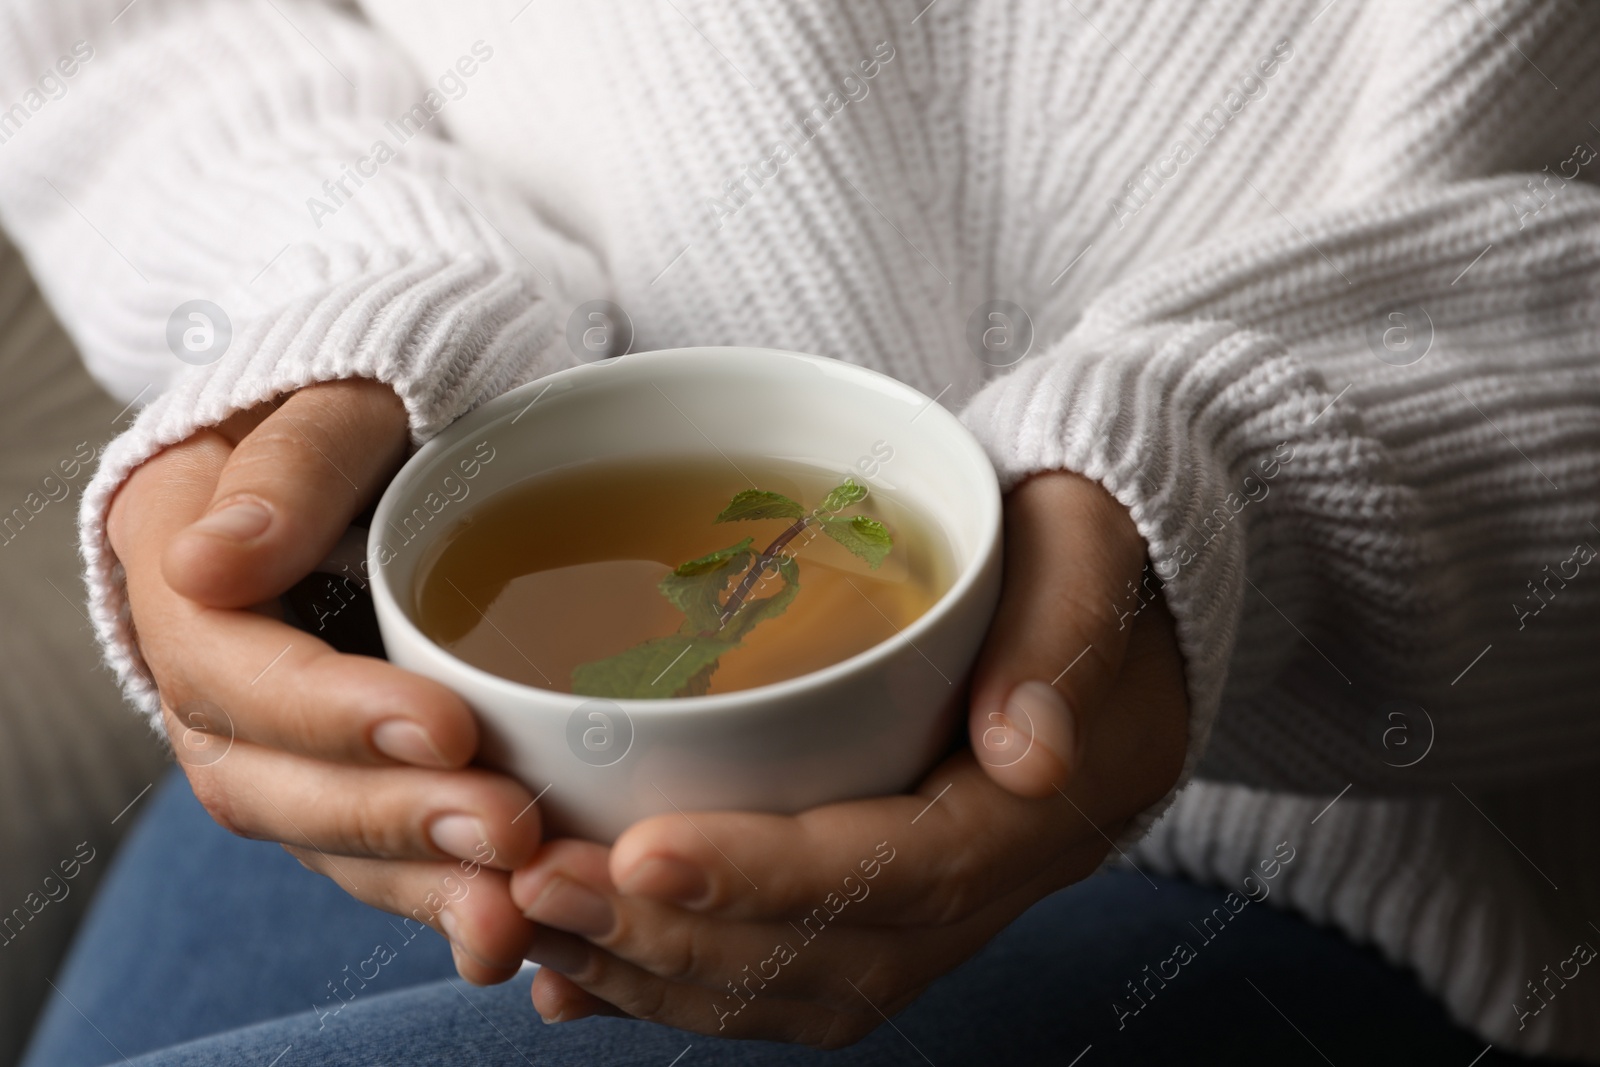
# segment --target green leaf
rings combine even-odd
[[[820,519],[824,532],[857,556],[865,560],[875,570],[888,554],[893,545],[892,537],[884,524],[867,516],[847,517],[825,517]]]
[[[818,511],[821,515],[831,515],[865,498],[868,494],[866,487],[859,485],[851,478],[847,477],[843,483],[831,490],[819,506]]]
[[[750,548],[754,538],[746,537],[740,542],[698,558],[678,565],[673,573],[678,576],[691,576],[720,568],[726,561]]]
[[[613,656],[577,666],[572,673],[572,690],[579,695],[615,698],[665,698],[675,696],[693,683],[699,683],[701,694],[709,683],[709,676],[720,656],[735,647],[737,642],[679,632],[646,641]]]
[[[717,636],[722,639],[738,643],[760,622],[775,617],[785,611],[799,590],[799,564],[792,556],[782,555],[776,558],[778,572],[784,583],[782,587],[768,596],[753,600],[746,600],[739,609],[723,626]]]
[[[733,497],[729,505],[716,517],[715,522],[777,518],[800,519],[805,513],[799,503],[776,492],[754,489],[740,491]]]
[[[657,587],[667,599],[685,614],[685,629],[691,633],[719,630],[723,607],[721,597],[732,577],[743,572],[754,554],[750,547],[753,539],[747,537],[739,543],[679,565],[659,582]]]

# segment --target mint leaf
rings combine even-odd
[[[875,570],[888,554],[893,544],[891,536],[885,524],[866,516],[856,516],[847,518],[830,516],[819,518],[824,532],[857,556],[865,560]]]
[[[719,596],[726,590],[730,578],[746,569],[753,554],[751,548],[752,538],[746,538],[736,544],[679,565],[659,582],[657,587],[670,602],[686,615],[685,629],[691,633],[719,630],[723,607]]]
[[[710,670],[722,655],[736,646],[737,642],[679,632],[646,641],[611,657],[580,665],[572,671],[572,690],[579,695],[615,698],[665,698],[675,696],[693,681],[699,681],[701,694],[709,683]]]
[[[848,476],[844,482],[830,491],[818,508],[819,515],[828,515],[841,510],[865,498],[869,491]]]
[[[805,513],[800,503],[775,492],[751,489],[737,493],[728,506],[716,517],[715,522],[777,518],[800,519]]]
[[[675,567],[673,573],[678,576],[689,576],[704,573],[721,567],[727,560],[749,548],[753,541],[752,537],[746,537],[739,543],[707,554],[694,560],[688,561]]]
[[[799,590],[799,564],[791,555],[777,556],[777,571],[785,584],[775,592],[758,600],[746,600],[738,609],[732,617],[727,620],[718,634],[719,638],[737,643],[742,641],[753,627],[764,620],[775,617],[785,611]]]

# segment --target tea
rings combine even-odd
[[[540,475],[498,493],[469,513],[434,546],[417,587],[416,622],[429,638],[467,662],[503,677],[545,689],[607,697],[653,698],[727,692],[777,682],[840,662],[894,635],[928,610],[950,584],[951,554],[938,525],[900,497],[818,467],[790,461],[695,456],[632,461],[592,461]]]

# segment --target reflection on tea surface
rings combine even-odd
[[[459,521],[424,561],[414,617],[425,634],[466,662],[515,681],[547,689],[616,697],[661,697],[726,692],[768,684],[838,663],[890,637],[925,612],[949,586],[951,553],[938,526],[898,498],[816,466],[789,461],[696,456],[622,462],[595,461],[540,475],[494,495]]]

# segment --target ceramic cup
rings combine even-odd
[[[513,389],[457,421],[413,455],[383,494],[368,534],[365,558],[381,637],[390,661],[447,685],[473,708],[483,728],[480,762],[515,776],[538,796],[546,831],[609,842],[639,818],[672,811],[729,810],[792,812],[828,802],[903,791],[947,749],[963,707],[963,684],[997,604],[1001,574],[1000,497],[995,473],[980,445],[954,416],[919,392],[880,373],[828,358],[772,350],[726,347],[653,351],[577,366]],[[890,639],[825,669],[743,691],[656,700],[591,698],[531,687],[473,667],[427,638],[415,623],[415,588],[431,550],[471,509],[500,490],[547,471],[600,460],[721,453],[799,460],[891,487],[939,525],[953,563],[953,583],[931,609]]]

